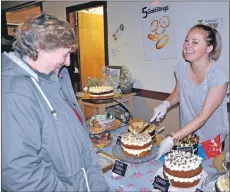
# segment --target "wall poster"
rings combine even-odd
[[[142,31],[144,51],[144,56],[145,60],[166,59],[171,59],[177,57],[176,43],[176,30],[177,32],[174,16],[175,18],[175,13],[173,13],[173,7],[171,3],[164,2],[160,2],[159,5],[155,6],[151,3],[146,4],[141,6],[142,27]]]

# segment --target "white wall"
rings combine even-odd
[[[130,68],[133,72],[137,80],[134,86],[138,88],[156,91],[169,93],[173,90],[175,82],[173,71],[176,65],[182,50],[182,45],[185,37],[188,30],[193,24],[197,24],[198,19],[224,18],[223,23],[224,29],[221,31],[223,39],[223,51],[220,60],[220,64],[225,66],[228,71],[229,69],[229,2],[170,2],[173,4],[173,8],[177,10],[175,16],[177,19],[177,37],[178,41],[174,48],[177,49],[178,54],[177,58],[173,59],[145,61],[144,56],[142,36],[141,13],[141,5],[146,4],[146,2],[120,1],[108,1],[107,7],[108,21],[109,59],[109,65],[124,65]],[[66,15],[65,8],[74,5],[84,3],[83,1],[79,2],[47,2],[43,2],[43,8],[45,12],[53,14],[62,19],[66,19]],[[117,41],[113,40],[112,35],[117,29],[122,22],[126,28]]]
[[[173,73],[173,70],[177,63],[177,59],[145,61],[144,57],[142,36],[141,13],[141,5],[146,4],[142,2],[110,2],[108,5],[108,19],[109,41],[110,65],[126,65],[132,69],[135,73],[137,81],[134,87],[162,92],[171,92],[174,87],[175,81]],[[175,37],[178,41],[175,47],[179,59],[182,49],[182,45],[187,32],[192,25],[197,24],[198,20],[201,19],[224,18],[223,25],[225,30],[221,30],[224,44],[223,47],[222,57],[220,59],[220,63],[228,69],[229,63],[229,12],[229,6],[228,2],[176,2],[172,2],[173,9],[176,9],[177,30],[177,37]],[[125,30],[118,40],[114,41],[111,36],[114,33],[121,22],[125,25]],[[111,53],[111,49],[117,50],[117,55],[113,56]],[[119,15],[117,13],[119,9]]]
[[[66,7],[72,6],[74,5],[86,3],[86,1],[81,1],[77,2],[71,1],[73,2],[69,1],[60,1],[56,2],[52,1],[45,1],[41,4],[43,4],[43,11],[47,13],[48,14],[52,14],[59,18],[59,19],[63,19],[66,20]]]

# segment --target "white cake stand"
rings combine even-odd
[[[189,188],[179,188],[171,186],[169,188],[169,192],[181,192],[181,191],[185,192],[189,192],[196,191],[197,188],[201,189],[201,186],[203,182],[208,175],[203,169],[202,171],[202,176],[199,182],[196,186]],[[163,173],[163,167],[162,167],[160,168],[159,168],[156,172],[154,177],[158,175],[163,178],[164,178]]]

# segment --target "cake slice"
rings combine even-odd
[[[132,119],[131,121],[130,119],[130,124],[128,128],[128,131],[134,133],[134,134],[138,134],[147,124],[143,119]],[[144,131],[144,133],[148,133],[151,137],[153,142],[156,142],[156,138],[155,127],[152,123],[152,125],[150,125],[148,129]]]

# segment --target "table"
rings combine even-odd
[[[79,98],[78,102],[82,110],[82,111],[86,118],[89,118],[96,114],[104,114],[105,112],[105,108],[113,106],[118,105],[118,103],[114,101],[103,103],[97,103],[89,102],[86,100],[83,101],[83,99]],[[135,93],[130,93],[128,94],[122,94],[119,98],[119,100],[123,103],[127,103],[128,111],[129,109],[130,113],[133,113],[133,97],[137,94]]]
[[[147,192],[150,192],[152,189],[152,184],[154,180],[154,175],[157,170],[163,165],[162,162],[153,160],[142,164],[129,164],[129,165],[128,169],[124,178],[122,177],[114,177],[111,170],[107,172],[104,174],[105,178],[109,185],[110,189],[110,191],[117,191],[121,192],[126,191]],[[119,128],[112,131],[111,132],[111,133],[113,137],[113,142],[108,146],[103,148],[102,150],[108,153],[112,154],[112,148],[115,144],[117,139],[117,136],[121,134],[122,133],[127,132],[128,127],[124,124],[123,126]],[[213,158],[212,158],[202,162],[203,169],[207,172],[208,175],[212,173],[218,171],[214,168],[213,163]]]

